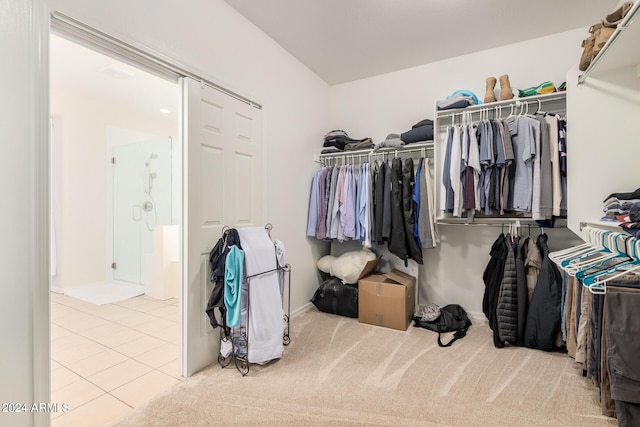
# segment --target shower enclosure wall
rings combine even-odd
[[[176,224],[174,201],[176,185],[174,174],[174,144],[171,137],[113,146],[112,151],[113,188],[112,192],[113,226],[113,279],[142,285],[145,280],[145,269],[148,270],[154,247],[154,227]]]

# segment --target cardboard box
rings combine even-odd
[[[394,269],[388,273],[379,273],[371,274],[359,280],[358,287],[359,315],[359,322],[406,331],[411,323],[415,308],[415,292],[416,278],[406,273]]]

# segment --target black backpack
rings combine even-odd
[[[413,316],[414,327],[419,327],[438,332],[438,345],[441,347],[447,347],[457,340],[466,336],[467,330],[472,324],[465,310],[460,306],[456,304],[452,304],[444,306],[440,310],[440,315],[435,321],[426,321],[419,317]],[[441,343],[441,333],[455,331],[453,339],[446,344]]]

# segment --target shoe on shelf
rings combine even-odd
[[[509,76],[505,74],[499,77],[500,87],[500,100],[508,100],[513,98],[513,91],[510,84],[509,77]]]
[[[486,89],[485,96],[483,101],[485,104],[488,103],[494,102],[497,100],[494,91],[497,81],[498,80],[494,77],[488,77],[486,80]]]
[[[617,9],[610,14],[605,17],[602,21],[605,27],[611,27],[615,28],[623,19],[628,13],[634,4],[631,0],[624,3]]]
[[[579,66],[579,71],[584,71],[587,69],[595,55],[594,54],[594,50],[596,39],[602,27],[602,24],[598,23],[593,25],[588,29],[590,34],[587,38],[583,40],[582,45],[583,51],[580,59]]]

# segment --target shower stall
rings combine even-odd
[[[113,279],[141,285],[145,282],[145,268],[147,271],[154,249],[154,231],[156,227],[177,224],[174,202],[176,189],[174,159],[174,144],[171,137],[113,146],[112,153],[113,187],[112,191],[113,227]]]

